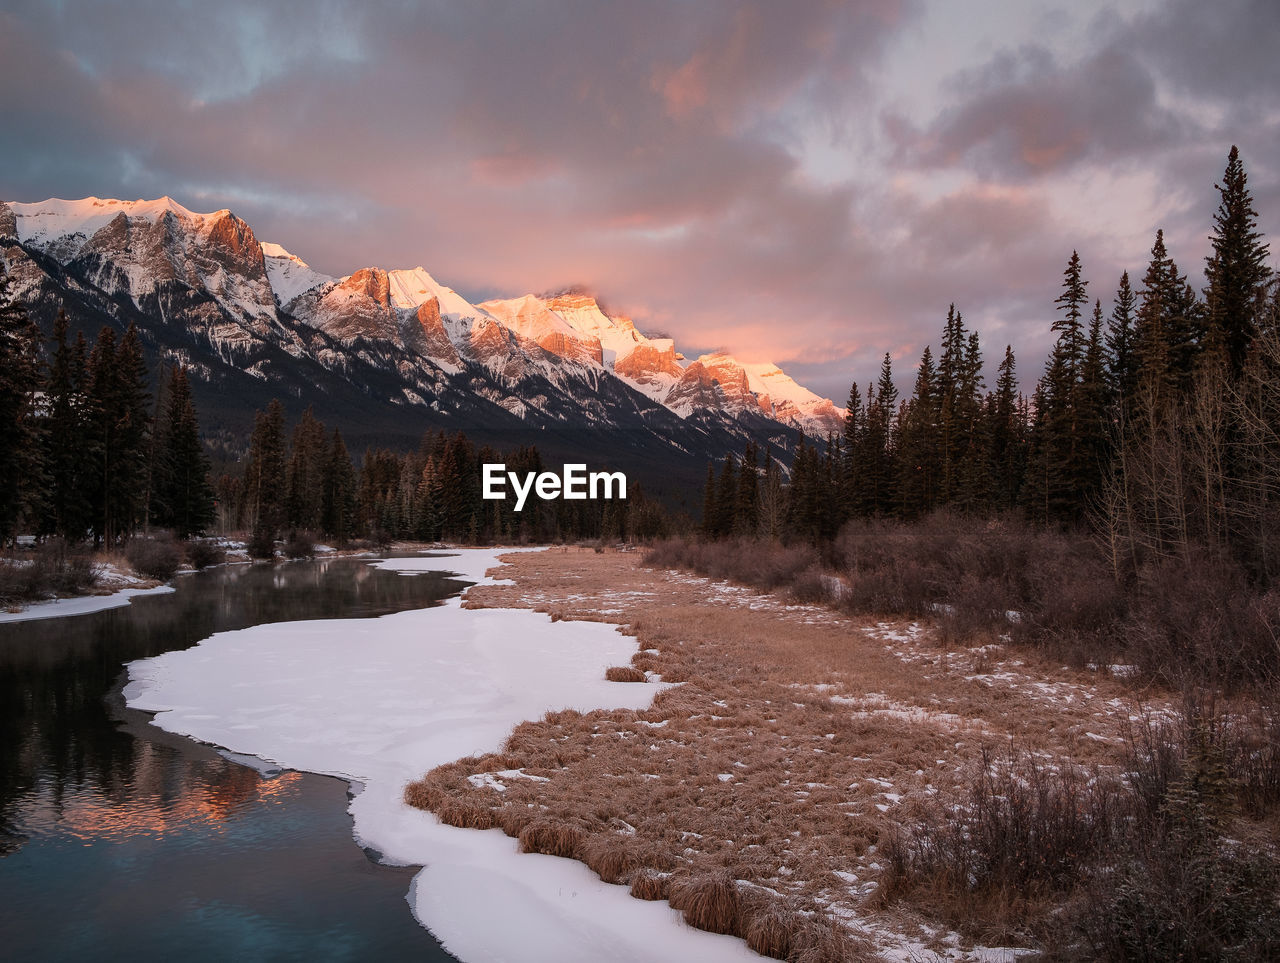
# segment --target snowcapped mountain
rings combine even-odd
[[[629,458],[683,461],[702,470],[706,459],[739,450],[748,438],[788,451],[803,432],[820,441],[840,424],[836,406],[801,387],[772,364],[743,364],[723,353],[688,361],[668,338],[648,338],[626,317],[606,312],[592,295],[581,291],[472,303],[419,267],[407,271],[365,267],[341,279],[325,275],[277,244],[260,242],[249,225],[228,210],[197,214],[170,199],[127,201],[92,198],[0,204],[0,255],[17,292],[46,327],[60,308],[91,337],[102,324],[137,324],[153,362],[180,362],[192,369],[201,403],[219,413],[232,435],[242,431],[255,408],[276,394],[299,408],[309,403],[367,438],[413,437],[426,427],[461,428],[478,437],[520,438],[534,429],[539,448],[582,449],[583,432],[606,432]]]

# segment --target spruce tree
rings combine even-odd
[[[727,537],[733,534],[735,510],[737,503],[737,472],[732,454],[726,454],[717,486],[715,523],[714,528],[716,537]]]
[[[862,498],[863,513],[869,515],[884,515],[893,512],[896,500],[894,434],[898,394],[892,378],[892,364],[890,355],[886,351],[875,391],[869,395],[862,458],[865,470]]]
[[[1024,428],[1019,411],[1015,355],[1010,345],[1006,345],[1006,353],[998,369],[996,387],[988,406],[988,430],[989,458],[994,478],[994,502],[998,508],[1011,508],[1017,504],[1025,469]]]
[[[209,480],[209,463],[199,436],[199,427],[186,368],[181,366],[173,369],[168,385],[165,410],[159,434],[158,446],[160,471],[157,476],[156,497],[162,511],[159,521],[165,528],[171,528],[179,538],[184,539],[204,532],[214,520],[214,495]]]
[[[758,529],[759,471],[756,445],[751,441],[746,447],[740,467],[736,493],[735,522],[734,520],[735,533],[750,538],[755,538]]]
[[[151,421],[147,377],[138,331],[132,324],[117,345],[113,329],[103,326],[89,356],[87,367],[85,456],[88,469],[87,489],[91,504],[91,522],[96,544],[112,545],[129,535],[142,519],[148,478]]]
[[[85,404],[83,396],[85,355],[82,336],[74,347],[67,342],[68,322],[64,311],[60,310],[55,320],[52,342],[52,358],[46,390],[47,430],[45,437],[45,462],[48,478],[48,510],[43,528],[43,534],[55,534],[72,542],[82,540],[89,525],[89,506],[86,495],[84,432]]]
[[[342,545],[357,535],[356,525],[357,513],[356,491],[357,483],[354,469],[340,431],[335,428],[328,448],[326,469],[324,474],[322,512],[322,526],[326,534]]]
[[[315,418],[312,408],[307,407],[293,432],[291,450],[286,473],[286,526],[291,530],[317,531],[321,528],[323,503],[323,476],[328,453],[324,425]],[[408,492],[416,491],[416,483],[421,471],[420,465],[413,473],[413,486],[404,486]],[[404,515],[410,515],[409,505],[405,507]]]
[[[937,376],[930,347],[926,346],[922,354],[912,395],[908,402],[906,414],[899,428],[900,514],[907,518],[913,518],[932,511],[936,504],[940,468],[938,461],[941,448],[938,423],[939,407],[935,394]]]
[[[16,535],[26,507],[40,493],[40,435],[35,407],[35,394],[40,386],[41,376],[38,348],[40,337],[22,302],[12,295],[9,279],[0,260],[0,543],[7,543]]]
[[[1109,321],[1105,340],[1110,384],[1118,409],[1124,412],[1137,387],[1139,365],[1136,352],[1134,328],[1138,299],[1130,284],[1129,274],[1125,270],[1120,280]]]
[[[270,547],[279,536],[285,522],[285,455],[283,407],[278,399],[273,399],[265,412],[259,411],[256,415],[245,472],[246,523],[251,529],[253,546],[260,555],[266,556]]]
[[[704,491],[702,521],[702,533],[705,538],[712,539],[717,538],[718,505],[716,495],[717,488],[714,463],[708,462],[706,480],[704,484]]]
[[[1213,219],[1212,252],[1207,258],[1205,298],[1208,349],[1228,365],[1232,376],[1238,376],[1257,332],[1257,312],[1259,290],[1263,289],[1271,273],[1266,261],[1269,251],[1256,227],[1257,217],[1247,185],[1247,178],[1237,147],[1232,145],[1222,183],[1216,186],[1221,201]]]

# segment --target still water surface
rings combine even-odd
[[[230,566],[178,578],[176,593],[135,598],[130,605],[90,615],[0,625],[0,955],[7,959],[71,960],[380,959],[452,960],[411,916],[405,899],[414,869],[381,866],[352,840],[347,785],[341,780],[299,772],[262,772],[229,760],[215,750],[148,725],[149,715],[123,706],[124,663],[192,645],[216,632],[276,621],[374,616],[436,604],[462,587],[436,573],[408,576],[372,569],[365,560],[336,559],[277,565]]]

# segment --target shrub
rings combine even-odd
[[[254,531],[245,545],[249,556],[254,559],[275,559],[275,541],[272,533],[264,531]]]
[[[183,560],[183,549],[172,536],[166,535],[148,538],[133,538],[126,546],[125,555],[131,567],[139,574],[164,582],[172,580]]]
[[[193,538],[186,543],[186,559],[191,566],[197,570],[224,563],[227,557],[226,551],[222,546],[212,539],[199,539]]]
[[[298,533],[294,532],[285,542],[283,546],[283,552],[289,559],[298,559],[314,557],[315,552],[315,543],[313,537],[308,533]]]
[[[38,546],[25,558],[0,561],[0,605],[8,606],[50,597],[85,594],[95,586],[98,580],[97,568],[89,556],[73,549],[60,539],[51,539]]]
[[[940,915],[957,926],[1008,925],[1009,920],[997,917],[1007,913],[1018,919],[1028,916],[1030,904],[1070,891],[1090,863],[1110,851],[1129,814],[1123,787],[1094,773],[1089,779],[1070,766],[1055,772],[1042,768],[1031,755],[1011,753],[995,764],[984,750],[981,766],[966,795],[945,812],[888,838],[885,853],[888,864],[882,884],[881,897],[891,900],[917,892],[927,892]]]

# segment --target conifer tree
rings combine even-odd
[[[1222,183],[1216,186],[1221,201],[1213,219],[1212,253],[1207,257],[1205,303],[1209,349],[1227,363],[1232,376],[1239,375],[1257,331],[1257,311],[1259,296],[1271,273],[1266,261],[1269,251],[1256,227],[1257,217],[1247,185],[1247,178],[1237,147],[1232,145]]]
[[[278,399],[273,399],[265,412],[257,412],[251,440],[245,474],[246,522],[250,527],[254,544],[265,554],[267,547],[279,537],[285,521],[285,452],[283,407]]]
[[[906,414],[899,427],[900,512],[904,517],[913,518],[932,511],[937,502],[937,487],[940,468],[938,461],[941,448],[938,420],[939,406],[935,393],[937,376],[930,347],[926,346],[922,354],[912,395],[908,402]]]
[[[45,436],[45,461],[48,477],[47,511],[42,529],[42,534],[55,534],[70,541],[82,540],[89,526],[89,505],[84,492],[89,481],[85,477],[84,401],[85,361],[83,337],[79,338],[74,347],[67,342],[68,322],[64,311],[60,310],[55,320],[52,342],[52,358],[46,391],[47,429]]]
[[[312,408],[307,407],[293,431],[291,450],[286,472],[286,502],[285,507],[286,525],[291,530],[317,531],[322,523],[324,471],[328,453],[325,428],[315,417]]]
[[[1025,469],[1025,424],[1019,411],[1015,355],[1011,347],[1007,344],[1005,354],[998,369],[996,388],[990,401],[988,413],[990,457],[994,478],[994,502],[1000,508],[1010,508],[1017,504]]]
[[[164,416],[158,432],[159,467],[156,494],[161,513],[159,520],[164,527],[173,529],[178,538],[186,539],[207,529],[214,519],[213,492],[208,478],[209,463],[199,436],[199,427],[185,365],[172,370],[168,387]]]
[[[322,526],[325,533],[342,545],[356,536],[357,503],[356,499],[357,483],[354,469],[340,431],[335,428],[328,448],[326,469],[324,476],[322,510]]]
[[[704,486],[704,492],[702,522],[702,533],[705,538],[712,539],[717,537],[718,506],[716,496],[716,479],[714,466],[713,462],[708,462],[707,471],[707,476]]]
[[[862,484],[862,465],[861,461],[862,437],[865,426],[865,414],[857,382],[851,386],[845,412],[843,435],[841,441],[842,462],[841,466],[839,515],[842,522],[857,514],[859,494]]]
[[[716,496],[715,535],[722,538],[733,534],[735,510],[737,505],[737,472],[732,454],[726,454],[718,481]]]
[[[886,352],[881,367],[881,372],[874,394],[869,394],[862,458],[865,469],[862,497],[863,514],[882,515],[892,512],[896,499],[894,448],[894,433],[898,394],[892,379],[892,364],[890,355]]]
[[[151,423],[147,375],[137,328],[131,325],[117,346],[113,329],[103,326],[89,356],[86,401],[86,457],[90,469],[88,489],[92,506],[91,521],[96,544],[112,545],[129,535],[142,519],[148,476]]]
[[[25,508],[40,492],[40,437],[35,408],[35,394],[40,385],[41,373],[38,352],[39,332],[28,316],[24,305],[10,293],[10,282],[0,259],[0,543],[8,542],[15,536]]]
[[[749,442],[746,447],[742,461],[739,467],[739,475],[736,490],[735,533],[750,538],[754,538],[758,528],[758,512],[759,488],[757,448],[754,442]]]
[[[1138,299],[1130,284],[1129,273],[1124,271],[1120,280],[1105,337],[1110,385],[1119,410],[1125,411],[1136,390],[1139,370],[1134,328]]]

